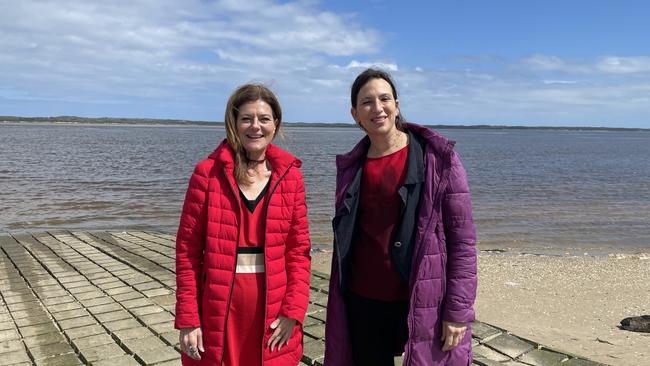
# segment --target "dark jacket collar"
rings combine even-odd
[[[424,178],[423,147],[423,141],[415,134],[411,130],[407,130],[409,137],[409,151],[407,163],[407,174],[404,181],[405,185],[415,184],[424,182]]]

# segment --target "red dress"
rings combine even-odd
[[[268,187],[268,183],[256,200],[248,200],[240,190],[241,211],[242,215],[237,253],[237,264],[225,335],[225,352],[223,360],[223,366],[260,366],[262,362],[262,350],[265,303],[265,267],[264,258],[265,206]]]

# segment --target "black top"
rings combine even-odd
[[[251,213],[254,212],[254,211],[258,204],[262,199],[265,195],[268,190],[270,183],[270,178],[267,183],[263,189],[258,196],[258,197],[253,200],[249,200],[244,194],[241,189],[241,188],[238,187],[240,195],[241,198],[243,203],[246,207]]]

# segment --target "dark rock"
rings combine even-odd
[[[621,328],[625,330],[650,333],[650,315],[644,315],[640,316],[634,317],[629,317],[624,319],[620,322],[621,324]]]

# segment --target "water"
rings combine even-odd
[[[480,247],[532,252],[637,251],[650,249],[650,132],[525,130],[449,129],[439,131],[455,141],[469,175]],[[226,135],[222,127],[124,126],[93,126],[42,124],[36,125],[0,124],[0,231],[18,232],[60,229],[154,230],[175,233],[188,179],[196,162],[206,157]],[[285,130],[285,146],[302,160],[307,192],[312,239],[316,248],[329,248],[331,241],[331,223],[335,178],[334,156],[349,150],[363,134],[357,129],[337,128],[293,127]]]

